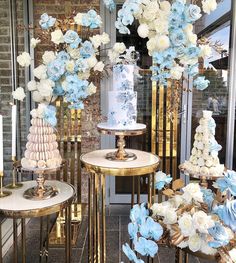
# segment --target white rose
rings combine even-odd
[[[26,95],[23,88],[22,87],[18,87],[15,91],[12,92],[12,95],[15,100],[23,101],[26,96]]]
[[[38,118],[42,118],[45,110],[47,106],[46,104],[42,103],[41,102],[38,106],[37,110]]]
[[[144,9],[143,16],[144,18],[149,21],[156,17],[157,13],[157,12],[159,9],[159,4],[155,1],[151,2],[146,6],[146,8]]]
[[[201,249],[202,241],[202,240],[198,234],[195,234],[191,236],[188,241],[189,249],[194,252],[196,252],[200,250]]]
[[[74,49],[69,46],[68,45],[67,50],[71,58],[76,59],[80,58],[80,49],[79,48],[75,49]]]
[[[99,61],[94,67],[94,71],[98,71],[102,72],[104,68],[105,65],[104,64],[102,61]]]
[[[79,25],[82,25],[82,20],[84,13],[77,13],[77,14],[74,18],[75,23]]]
[[[202,8],[205,13],[210,14],[210,12],[214,11],[217,7],[217,4],[216,0],[203,0],[202,3]]]
[[[25,52],[24,52],[18,56],[17,57],[17,61],[20,65],[20,66],[24,67],[28,67],[31,63],[31,58],[29,53]]]
[[[177,214],[174,208],[170,208],[166,210],[165,213],[163,222],[166,224],[175,224],[177,221]]]
[[[229,254],[231,258],[233,261],[234,262],[236,262],[236,248],[233,248],[233,249],[229,251]]]
[[[39,79],[46,79],[47,77],[47,73],[46,75],[47,71],[47,67],[44,65],[39,65],[38,67],[33,70],[34,76]]]
[[[43,63],[47,65],[48,64],[56,59],[55,53],[52,51],[45,51],[42,57],[43,61]]]
[[[157,37],[156,42],[156,46],[159,51],[162,51],[166,49],[170,46],[170,41],[168,36],[164,35]]]
[[[66,64],[66,70],[71,73],[73,73],[74,72],[75,64],[74,60],[69,60],[71,61],[67,61]]]
[[[215,225],[214,220],[212,220],[211,216],[208,216],[205,212],[201,211],[199,211],[193,214],[193,222],[194,228],[200,232],[200,233],[204,233],[206,234],[208,233],[208,229],[214,226]]]
[[[176,246],[182,249],[183,248],[189,247],[188,246],[188,241],[183,241]]]
[[[171,68],[170,72],[172,80],[173,79],[180,80],[184,71],[184,67],[181,67],[177,65],[178,66],[176,66],[172,68]]]
[[[55,31],[51,33],[51,41],[56,44],[59,45],[60,43],[64,43],[64,39],[62,31],[60,29],[56,29]]]
[[[97,35],[93,35],[95,36],[90,37],[90,40],[95,48],[97,48],[101,45],[102,41],[101,42],[101,37],[98,33]]]
[[[178,223],[180,229],[182,234],[183,234],[183,236],[187,237],[192,235],[196,233],[195,232],[193,225],[193,220],[191,215],[186,213],[185,212],[182,216],[182,217],[179,218]]]
[[[84,72],[79,72],[78,75],[79,78],[83,80],[87,80],[90,76],[90,71],[88,70]]]
[[[155,29],[157,34],[163,35],[168,33],[168,20],[163,19],[159,19],[159,18],[155,20],[154,23],[154,29]]]
[[[152,212],[153,210],[153,215],[156,216],[164,216],[166,212],[171,206],[171,204],[167,201],[160,203],[154,203],[151,208]]]
[[[95,93],[96,93],[97,87],[91,82],[88,87],[87,91],[89,95],[91,95]]]
[[[32,48],[34,48],[38,45],[37,44],[41,42],[42,41],[38,38],[34,39],[36,38],[31,38],[30,44]]]
[[[38,102],[42,102],[44,99],[42,95],[40,94],[38,90],[36,90],[32,92],[32,97],[33,101]]]
[[[148,37],[149,33],[149,28],[147,24],[140,24],[137,30],[138,34],[141,38],[145,38]]]
[[[113,49],[115,52],[120,54],[125,52],[126,48],[125,44],[122,42],[118,42],[114,44]]]
[[[95,56],[91,56],[91,57],[87,59],[87,63],[89,67],[89,68],[93,68],[97,63],[97,60]]]
[[[48,79],[43,79],[41,80],[40,81],[38,85],[38,90],[41,95],[45,97],[52,96],[53,89],[51,88],[55,86],[55,84],[52,80]]]
[[[193,25],[188,23],[185,27],[184,30],[186,33],[186,34],[194,32],[193,31]]]
[[[148,42],[147,40],[147,48],[149,52],[149,56],[150,55],[154,52],[152,51],[155,51],[156,47],[156,42],[157,42],[155,37],[151,38],[150,38]]]
[[[201,45],[199,46],[201,50],[200,55],[201,57],[206,58],[211,56],[212,52],[212,48],[208,45]]]
[[[28,82],[27,87],[29,91],[32,91],[37,89],[37,82],[34,80],[32,80]]]
[[[160,6],[161,10],[162,10],[169,13],[171,9],[171,4],[167,1],[162,1],[160,4]]]
[[[118,60],[119,54],[119,53],[112,51],[114,50],[109,50],[108,53],[109,61],[110,59],[111,63],[116,63],[117,58]]]
[[[107,44],[111,41],[110,40],[109,34],[108,34],[104,32],[103,33],[101,36],[101,40],[102,44],[106,45]]]
[[[201,251],[202,252],[207,255],[215,255],[217,252],[217,250],[209,246],[208,243],[202,240]]]
[[[191,203],[192,201],[192,199],[198,202],[203,202],[203,193],[201,191],[199,184],[195,183],[190,183],[182,189],[184,192],[185,193],[181,196],[184,198],[187,203]]]
[[[173,207],[177,208],[184,203],[184,201],[181,195],[175,195],[174,197],[170,199],[170,203],[174,206]]]
[[[188,41],[192,44],[196,44],[197,42],[197,35],[191,32],[192,33],[188,33],[187,35]]]

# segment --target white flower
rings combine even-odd
[[[178,80],[181,79],[182,75],[184,71],[184,67],[180,67],[179,65],[174,66],[176,67],[171,68],[170,72],[171,76],[171,78]]]
[[[179,227],[183,236],[187,237],[192,235],[195,234],[195,229],[194,231],[192,216],[190,214],[184,213],[179,219],[178,221]]]
[[[211,216],[208,216],[205,212],[201,211],[200,211],[193,213],[193,222],[194,228],[200,232],[200,233],[204,233],[206,234],[208,233],[208,229],[214,226],[215,225],[214,220],[212,220]]]
[[[192,44],[196,44],[197,42],[197,35],[191,32],[192,33],[188,33],[187,35],[188,41]]]
[[[87,59],[87,63],[90,68],[93,68],[97,63],[98,62],[95,56],[91,56],[91,57]]]
[[[210,57],[212,53],[212,48],[208,45],[199,45],[200,49],[201,49],[200,56],[204,58]]]
[[[231,258],[233,261],[234,262],[236,262],[236,248],[233,248],[233,249],[229,251],[229,254]]]
[[[177,222],[177,214],[174,208],[168,208],[165,212],[164,218],[163,222],[166,224],[173,224]]]
[[[183,248],[189,247],[188,246],[188,241],[183,241],[177,245],[178,247],[182,249]]]
[[[38,45],[37,44],[41,42],[42,41],[38,38],[34,39],[36,38],[31,38],[30,44],[32,48],[34,48]]]
[[[34,76],[39,79],[46,79],[47,77],[47,73],[46,75],[47,71],[47,67],[44,65],[39,65],[38,67],[33,70]]]
[[[145,38],[148,37],[149,33],[149,28],[147,24],[140,24],[137,30],[138,34],[141,38]]]
[[[194,252],[196,252],[200,250],[201,249],[202,241],[202,240],[198,234],[195,234],[191,236],[188,241],[189,249]]]
[[[98,71],[102,72],[104,68],[105,65],[104,64],[102,61],[99,61],[94,67],[94,71]]]
[[[155,37],[151,38],[147,41],[147,48],[149,52],[149,55],[152,55],[153,51],[155,51],[156,47],[156,42],[157,42]]]
[[[78,77],[83,80],[87,80],[90,76],[90,72],[91,71],[87,70],[84,72],[80,72],[78,73]]]
[[[45,97],[52,96],[52,91],[54,90],[51,88],[55,86],[55,84],[52,80],[48,79],[41,79],[38,85],[38,90],[42,97],[43,96]]]
[[[169,201],[173,206],[173,207],[177,208],[185,202],[181,195],[175,195],[174,197],[169,200]]]
[[[74,60],[70,60],[66,62],[66,70],[71,73],[73,73],[74,72],[75,64]]]
[[[207,255],[215,255],[217,252],[217,250],[209,246],[208,243],[203,240],[202,239],[201,252],[202,252]]]
[[[155,20],[154,23],[154,27],[156,31],[157,34],[163,35],[168,33],[168,20],[164,19],[159,19],[159,18]]]
[[[75,23],[79,25],[82,25],[82,20],[84,13],[77,13],[77,14],[74,18]]]
[[[18,87],[15,91],[12,92],[12,95],[15,100],[18,100],[23,101],[23,100],[26,96],[26,95],[23,88],[22,87]]]
[[[149,3],[144,10],[143,15],[144,18],[149,21],[154,19],[156,17],[157,13],[157,12],[159,9],[159,3],[158,5],[157,1],[152,1],[154,2],[149,2]]]
[[[115,52],[120,54],[125,52],[126,48],[125,44],[122,42],[118,42],[114,44],[113,49]]]
[[[184,192],[184,194],[182,196],[184,200],[188,203],[191,203],[192,201],[193,200],[199,202],[203,202],[203,193],[201,191],[199,184],[195,183],[190,183],[182,189]]]
[[[34,80],[32,80],[28,82],[27,87],[29,91],[32,91],[37,89],[37,82]]]
[[[33,101],[38,102],[42,102],[44,99],[42,95],[40,94],[38,90],[36,90],[32,92],[32,97]]]
[[[160,4],[160,6],[161,10],[162,10],[169,13],[171,9],[171,4],[167,1],[162,1]]]
[[[193,25],[189,23],[185,26],[184,30],[186,34],[192,33],[193,31]]]
[[[75,49],[74,49],[69,46],[68,45],[67,50],[68,52],[71,57],[71,58],[76,59],[80,58],[80,49],[79,48]]]
[[[217,4],[216,0],[203,0],[202,3],[202,8],[205,13],[210,14],[210,12],[214,11],[217,7]]]
[[[37,111],[38,110],[35,109],[31,110],[30,115],[31,113],[32,118],[37,118]]]
[[[25,52],[24,52],[18,56],[17,57],[17,61],[20,65],[20,66],[24,67],[28,67],[31,63],[31,58],[29,53]]]
[[[62,31],[60,29],[56,29],[55,31],[51,33],[51,41],[56,44],[59,45],[60,43],[64,43],[64,39]]]
[[[101,37],[98,33],[97,35],[95,35],[89,38],[95,48],[97,48],[101,45],[102,41],[101,43]]]
[[[107,44],[110,42],[110,38],[108,34],[104,32],[103,33],[101,36],[101,40],[102,44],[106,45]]]
[[[51,62],[56,59],[55,53],[52,51],[45,51],[42,57],[43,61],[44,64],[46,65],[50,63]]]
[[[91,82],[88,87],[87,91],[89,95],[91,95],[95,93],[96,93],[97,87]]]
[[[112,51],[114,50],[109,50],[108,53],[109,61],[110,59],[111,63],[116,63],[117,58],[118,60],[119,54],[119,53]]]
[[[154,203],[151,208],[152,212],[153,210],[153,215],[156,216],[164,216],[166,212],[170,207],[171,209],[171,204],[167,201],[160,203]]]
[[[156,42],[156,46],[158,50],[158,51],[162,51],[166,49],[170,46],[170,41],[168,36],[164,35],[157,37]]]

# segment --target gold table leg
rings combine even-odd
[[[92,228],[93,222],[93,216],[92,218],[93,212],[92,214],[93,210],[92,208],[93,204],[92,202],[93,196],[93,182],[92,178],[93,176],[91,173],[89,176],[89,196],[88,201],[89,205],[88,210],[88,226],[89,230],[88,237],[88,263],[92,263],[93,255],[93,248],[92,243],[93,245],[93,232]]]
[[[72,254],[71,247],[71,205],[69,205],[65,210],[65,222],[66,234],[65,249],[66,257],[66,261],[64,262],[69,263],[71,262],[71,252]]]
[[[43,250],[43,217],[40,217],[40,246],[39,261],[40,263],[42,262],[42,258],[44,253]]]
[[[14,257],[14,263],[17,263],[18,261],[18,250],[17,246],[18,248],[17,243],[17,219],[13,219],[13,241]]]
[[[101,261],[101,250],[100,233],[100,192],[100,184],[99,175],[97,174],[95,174],[95,187],[96,205],[96,227],[97,247],[97,262],[100,263]]]
[[[96,182],[95,184],[96,179],[96,175],[94,173],[93,178],[93,211],[92,209],[93,213],[93,261],[91,261],[97,263],[97,241],[98,243],[97,238],[97,225],[96,220],[97,216],[96,209],[97,200],[96,191]]]
[[[0,241],[0,263],[4,262],[3,261],[2,254],[2,225],[0,225],[0,238],[1,236]]]
[[[23,217],[21,220],[21,234],[22,250],[22,263],[26,263],[26,237],[25,224],[25,220]]]
[[[133,175],[132,180],[132,188],[131,203],[131,209],[134,205],[134,201],[135,189],[135,179]]]
[[[106,201],[106,177],[105,175],[101,175],[101,179],[102,179],[101,183],[102,187],[102,262],[105,263],[106,263],[106,213],[105,209]]]
[[[137,179],[137,204],[140,204],[140,176],[138,176]]]

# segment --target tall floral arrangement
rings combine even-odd
[[[155,177],[155,185],[156,189],[161,190],[168,200],[160,203],[154,203],[148,212],[151,219],[140,219],[140,212],[145,205],[137,206],[132,209],[130,214],[131,222],[128,226],[129,235],[134,242],[134,249],[136,252],[145,251],[145,243],[141,240],[148,238],[149,242],[162,243],[183,249],[187,249],[193,253],[197,252],[202,254],[215,256],[222,263],[233,263],[236,259],[236,251],[235,247],[236,243],[236,200],[234,199],[236,195],[236,172],[228,170],[224,175],[224,178],[217,179],[214,185],[214,191],[210,189],[202,188],[196,183],[191,183],[185,186],[181,178],[172,182],[172,188],[167,187],[171,181],[171,177],[162,172],[158,172]],[[136,263],[137,254],[134,260],[132,255],[133,250],[126,245],[123,249],[125,254]],[[153,249],[149,246],[152,253],[146,254],[152,256],[157,253],[157,247],[152,244]],[[133,214],[139,215],[134,225]],[[141,213],[144,218],[147,217],[147,213]],[[140,246],[136,246],[137,241]],[[137,225],[140,221],[141,226]]]

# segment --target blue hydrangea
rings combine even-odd
[[[58,96],[62,96],[66,93],[65,92],[60,82],[55,82],[55,85],[53,89],[53,95]]]
[[[99,16],[95,10],[92,9],[87,12],[87,13],[83,15],[82,20],[82,25],[86,27],[90,27],[91,29],[95,29],[100,27],[102,23],[101,17]]]
[[[57,59],[51,62],[47,65],[47,74],[49,78],[50,79],[54,81],[58,81],[65,72],[65,65],[64,61]]]
[[[85,59],[90,57],[94,55],[95,52],[92,44],[90,41],[84,41],[86,42],[82,43],[82,45],[80,49],[80,54],[84,59],[85,57]]]
[[[87,63],[83,58],[78,58],[80,59],[76,60],[76,68],[78,72],[85,72],[89,67]]]
[[[224,177],[222,178],[217,179],[216,184],[219,188],[222,193],[227,190],[229,190],[232,195],[235,196],[236,196],[236,173],[235,171],[227,170],[228,171],[224,173]]]
[[[225,227],[223,226],[218,222],[216,222],[214,227],[213,227],[209,229],[208,230],[209,235],[215,240],[213,241],[208,242],[208,245],[213,248],[217,248],[225,246],[229,243],[230,239],[229,235]]]
[[[204,203],[206,203],[207,204],[209,209],[211,210],[214,199],[214,194],[211,189],[206,189],[202,188],[201,191],[203,193],[203,197]]]
[[[203,90],[207,88],[210,82],[209,80],[205,79],[205,77],[203,76],[199,76],[199,77],[195,79],[193,83],[194,87],[198,90]]]
[[[43,119],[49,124],[54,127],[54,125],[55,127],[57,123],[56,112],[56,107],[52,106],[53,105],[48,105],[44,110],[43,115]]]
[[[186,22],[191,23],[195,22],[197,20],[201,17],[201,11],[200,7],[196,5],[191,4],[187,6],[186,5],[184,12],[185,17],[186,21]]]
[[[198,58],[199,55],[201,50],[200,49],[200,48],[195,45],[191,45],[187,46],[185,54],[189,59]]]
[[[180,46],[184,45],[185,44],[187,39],[186,40],[186,36],[183,30],[179,28],[177,29],[176,29],[171,32],[170,33],[170,40],[172,45],[177,47]]]
[[[67,61],[71,58],[70,57],[68,53],[64,51],[60,51],[57,55],[57,58],[58,60]]]
[[[64,41],[68,44],[69,44],[71,48],[75,49],[76,47],[77,49],[82,40],[81,39],[77,33],[78,32],[76,32],[72,30],[68,30],[64,36]]]
[[[111,12],[115,9],[116,5],[114,1],[115,0],[103,0],[103,2],[106,8]]]
[[[39,23],[42,29],[46,30],[50,28],[51,27],[53,27],[56,21],[56,18],[54,18],[51,16],[50,16],[46,13],[45,13],[41,15]]]

